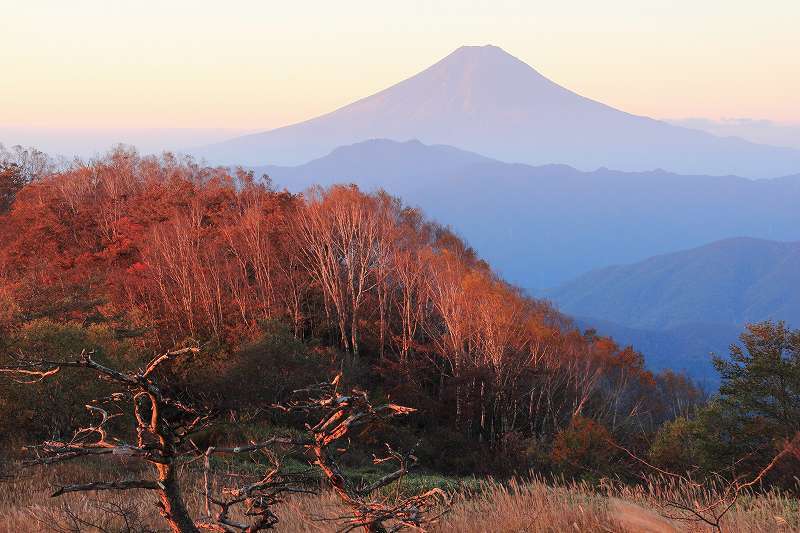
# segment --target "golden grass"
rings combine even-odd
[[[726,487],[725,482],[709,480],[700,488],[688,486],[687,481],[670,479],[658,476],[651,478],[647,484],[634,486],[618,484],[609,485],[604,492],[615,500],[633,503],[642,508],[649,509],[663,516],[691,518],[691,513],[682,511],[670,502],[691,506],[708,507],[719,501]],[[791,531],[800,533],[800,501],[797,497],[775,490],[768,491],[747,491],[742,493],[722,518],[720,525],[722,531],[730,532],[765,533]],[[680,524],[684,530],[695,531],[711,530],[701,523],[684,520],[672,520],[672,524]],[[717,509],[722,510],[728,505],[723,502],[717,504]]]
[[[542,482],[520,483],[514,481],[504,484],[487,480],[483,490],[477,493],[457,495],[451,510],[436,527],[434,531],[449,532],[550,532],[579,531],[583,532],[606,531],[624,531],[623,527],[610,513],[607,499],[577,485],[565,487],[551,487]]]
[[[685,497],[680,486],[666,484],[635,488],[612,484],[605,485],[600,491],[585,483],[564,483],[554,486],[538,480],[523,483],[486,481],[479,489],[454,494],[451,510],[430,530],[437,532],[603,532],[634,532],[711,531],[699,524],[663,518],[664,501]],[[112,472],[96,465],[91,467],[64,463],[56,468],[40,468],[23,471],[13,479],[0,482],[0,532],[64,531],[69,532],[137,532],[166,531],[155,506],[155,496],[147,491],[70,494],[56,499],[48,497],[52,487],[62,482],[84,482],[101,478],[123,479],[136,477],[136,471],[122,468]],[[800,531],[800,512],[797,499],[775,492],[745,495],[730,511],[723,522],[724,532],[779,532]],[[296,532],[331,532],[341,528],[342,522],[329,519],[348,514],[329,490],[316,494],[289,498],[275,511],[281,519],[278,530]],[[190,487],[185,494],[191,511],[199,515],[202,503],[198,486],[188,473],[184,485]],[[712,495],[717,488],[711,486],[708,493]],[[127,511],[124,518],[119,510]]]

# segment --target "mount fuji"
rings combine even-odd
[[[424,143],[449,145],[499,160],[537,165],[554,163],[567,164],[582,170],[606,167],[628,171],[661,169],[688,174],[736,175],[754,178],[788,175],[800,172],[800,150],[755,144],[735,137],[718,137],[711,134],[624,112],[577,94],[551,81],[525,63],[495,46],[468,47],[460,48],[422,72],[373,95],[316,118],[261,133],[251,134],[193,150],[194,154],[216,164],[266,165],[297,165],[328,154],[337,147],[375,138],[398,140],[417,139]]]

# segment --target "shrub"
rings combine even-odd
[[[586,477],[596,477],[605,475],[611,472],[612,461],[615,455],[615,449],[609,445],[610,435],[607,429],[599,423],[591,419],[575,415],[570,422],[568,427],[557,433],[553,444],[552,459],[563,473],[571,476]]]
[[[687,472],[694,466],[698,464],[697,433],[698,429],[695,423],[683,417],[679,417],[673,421],[664,424],[657,432],[649,451],[649,458],[653,464],[670,471],[679,472]]]
[[[34,438],[67,437],[85,415],[84,405],[89,398],[102,397],[106,385],[94,379],[87,379],[79,372],[58,374],[48,381],[47,386],[23,386],[6,380],[0,391],[0,439],[13,435],[18,439]],[[24,354],[35,358],[56,361],[76,358],[82,350],[94,351],[96,360],[102,362],[114,360],[120,368],[137,363],[140,355],[129,343],[116,340],[113,329],[102,325],[83,326],[75,323],[58,323],[48,319],[37,319],[24,324],[14,335],[9,337],[3,357],[8,359],[10,354]]]

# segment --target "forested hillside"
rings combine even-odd
[[[161,490],[165,507],[183,501],[170,492],[177,481],[164,467],[186,454],[188,473],[206,446],[206,473],[215,449],[236,441],[254,442],[254,435],[311,432],[318,441],[302,444],[347,502],[365,482],[346,486],[326,447],[338,443],[337,459],[348,477],[371,467],[379,487],[406,474],[409,460],[436,475],[557,476],[595,481],[609,475],[633,483],[643,470],[642,456],[663,467],[753,476],[769,464],[759,479],[789,487],[793,465],[770,461],[796,430],[796,365],[800,335],[772,322],[752,327],[733,363],[716,363],[723,377],[722,401],[710,403],[688,377],[668,371],[654,375],[634,347],[623,347],[590,329],[582,331],[550,306],[502,280],[454,233],[384,192],[364,193],[354,186],[336,185],[295,194],[274,190],[268,180],[171,156],[145,157],[123,148],[96,159],[55,168],[42,154],[19,149],[3,162],[3,204],[0,222],[0,374],[13,377],[0,388],[0,444],[5,463],[17,461],[22,443],[39,464],[48,464],[54,451],[60,460],[105,453],[142,456],[163,474],[157,483],[144,480],[133,486]],[[772,370],[784,376],[786,403],[778,414],[757,395],[740,400],[737,381],[765,379],[763,388],[747,387],[773,396]],[[386,459],[367,457],[368,446],[390,440],[412,450],[403,456],[389,447],[389,456],[403,465],[398,475],[379,470]],[[350,423],[388,411],[409,416],[393,426],[378,424],[369,435],[350,431]],[[107,440],[107,432],[133,420],[138,447]],[[308,412],[321,409],[328,415],[315,425],[295,413],[298,406]],[[303,403],[291,403],[298,391],[323,391]],[[141,395],[150,398],[153,423],[144,420]],[[61,369],[95,368],[101,380]],[[380,520],[352,502],[358,520]],[[404,499],[401,515],[424,500]],[[89,448],[76,446],[92,435],[100,439]],[[169,519],[192,521],[184,508]],[[59,491],[96,490],[97,483]],[[131,488],[123,483],[99,485],[103,489]],[[159,415],[175,440],[165,438]],[[131,397],[133,413],[119,402]],[[350,387],[351,396],[340,396],[339,387]],[[745,462],[728,461],[747,453]],[[309,461],[302,453],[288,459]]]
[[[78,337],[103,345],[106,352],[135,361],[138,354],[165,349],[194,338],[207,348],[185,371],[187,379],[212,369],[227,408],[244,408],[276,401],[274,366],[265,362],[264,331],[278,331],[303,358],[294,362],[287,353],[278,354],[292,370],[279,370],[298,385],[311,373],[345,364],[354,366],[355,380],[425,409],[417,421],[430,429],[429,441],[443,440],[466,451],[455,456],[434,445],[445,467],[467,471],[487,466],[465,450],[510,446],[528,439],[549,441],[576,416],[590,416],[620,438],[630,438],[687,408],[694,393],[688,383],[682,391],[669,389],[675,382],[652,376],[635,350],[618,346],[610,339],[581,334],[559,313],[502,281],[457,236],[384,193],[366,194],[353,187],[336,186],[299,195],[275,191],[244,173],[234,175],[171,157],[143,159],[131,151],[117,151],[107,157],[35,180],[20,191],[2,223],[3,323],[11,349],[29,349],[45,338],[77,347]],[[63,433],[67,427],[39,427],[39,431]],[[250,395],[239,398],[235,392],[247,389]],[[517,461],[518,449],[504,458]],[[676,393],[683,408],[673,404]]]

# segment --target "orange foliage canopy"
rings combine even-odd
[[[264,321],[283,321],[298,339],[317,337],[394,372],[397,387],[419,381],[439,401],[454,407],[450,416],[455,427],[490,441],[511,430],[536,435],[554,431],[575,416],[590,413],[615,432],[642,422],[631,418],[641,414],[655,385],[639,354],[601,337],[582,335],[546,303],[532,299],[500,279],[460,238],[384,192],[365,194],[353,186],[336,186],[296,195],[274,190],[268,180],[257,180],[248,172],[206,167],[176,156],[142,157],[130,150],[118,149],[100,159],[76,164],[32,182],[19,191],[9,213],[0,216],[0,295],[14,300],[20,317],[46,316],[59,321],[105,321],[142,334],[142,342],[160,350],[188,338],[214,340],[233,349],[261,335]]]

